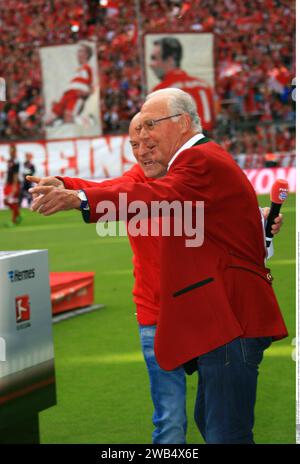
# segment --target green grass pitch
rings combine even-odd
[[[10,230],[2,226],[11,217],[9,211],[1,211],[0,216],[0,250],[35,249],[49,249],[50,271],[92,271],[96,272],[95,285],[95,302],[105,304],[104,309],[59,323],[53,327],[56,363],[58,405],[40,414],[41,443],[133,443],[151,443],[152,424],[151,419],[153,410],[150,398],[147,372],[141,353],[134,307],[131,296],[133,282],[131,258],[131,250],[126,237],[99,238],[96,233],[95,225],[87,225],[82,222],[80,214],[76,212],[61,213],[48,218],[24,210],[24,224]],[[255,438],[257,443],[295,443],[295,363],[292,359],[292,341],[295,336],[295,195],[291,195],[283,208],[285,219],[282,231],[275,241],[275,255],[269,262],[274,278],[274,285],[289,331],[289,337],[273,344],[267,352],[260,371],[256,413]],[[193,408],[196,392],[196,375],[188,377],[188,391],[187,408],[189,424],[187,438],[188,443],[203,443],[193,421]],[[265,206],[269,204],[268,196],[259,197],[260,204]]]

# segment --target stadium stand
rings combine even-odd
[[[143,32],[213,32],[215,36],[217,126],[211,135],[234,155],[249,154],[264,155],[277,152],[295,152],[295,102],[291,99],[292,80],[295,75],[295,54],[293,46],[293,39],[295,32],[295,5],[288,0],[258,0],[254,1],[230,0],[215,2],[208,0],[165,1],[159,0],[145,0],[141,3],[141,21]],[[142,86],[140,62],[137,44],[137,27],[135,2],[118,0],[103,2],[108,7],[102,7],[95,0],[76,2],[69,0],[29,0],[25,2],[16,0],[6,0],[0,23],[0,75],[6,79],[8,92],[6,103],[0,103],[0,140],[42,139],[44,111],[38,50],[40,46],[73,43],[85,38],[97,42],[100,81],[101,85],[101,110],[104,134],[115,134],[126,133],[130,119],[138,110],[142,101]]]

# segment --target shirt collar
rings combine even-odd
[[[190,138],[183,146],[179,148],[170,161],[168,165],[168,170],[169,170],[171,165],[182,151],[192,147],[194,144],[200,140],[205,137],[204,134],[198,133],[197,134]]]

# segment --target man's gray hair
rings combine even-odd
[[[202,132],[201,122],[197,111],[197,107],[195,102],[191,95],[185,92],[178,88],[167,88],[155,91],[147,95],[146,100],[147,101],[155,96],[162,96],[166,95],[170,97],[168,103],[170,114],[185,113],[189,114],[191,118],[192,127],[195,131]]]

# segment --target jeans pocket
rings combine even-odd
[[[272,341],[272,337],[258,337],[256,338],[240,338],[241,342],[244,360],[247,364],[253,366],[258,367],[261,362],[263,358],[264,351],[271,345]]]
[[[139,326],[140,337],[142,349],[146,362],[151,359],[155,357],[154,352],[154,341],[156,329],[156,326],[143,326]]]
[[[222,365],[226,365],[228,361],[228,345],[226,344],[199,356],[197,361],[199,366],[200,365],[204,365],[202,366],[214,364]]]
[[[142,338],[154,338],[156,329],[156,326],[144,326],[144,327],[140,329],[140,333]]]

